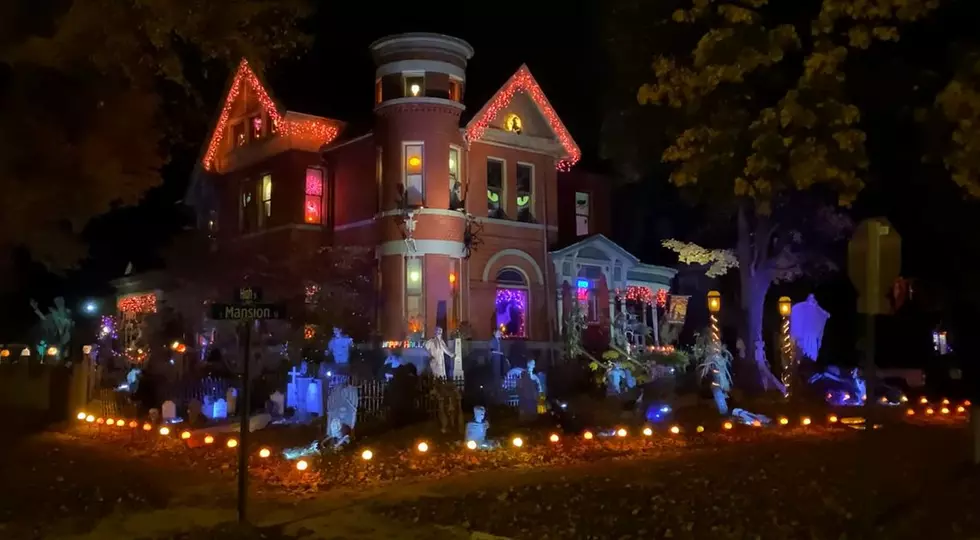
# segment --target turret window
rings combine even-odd
[[[405,97],[421,97],[425,95],[425,78],[423,73],[403,73],[404,85],[404,93]]]
[[[488,158],[487,163],[487,194],[488,216],[492,218],[505,218],[503,207],[504,195],[504,170],[505,162],[497,159]]]

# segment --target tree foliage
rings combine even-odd
[[[980,197],[980,54],[975,54],[968,57],[963,68],[959,72],[939,94],[936,100],[936,106],[949,126],[948,144],[945,150],[944,162],[951,175],[953,181],[973,197]]]
[[[209,70],[245,56],[260,67],[271,58],[284,55],[306,44],[307,38],[296,24],[307,12],[307,0],[224,0],[208,2],[185,0],[71,0],[43,5],[22,0],[2,3],[0,16],[0,187],[11,199],[0,214],[0,250],[28,247],[34,258],[55,269],[71,265],[86,253],[78,237],[90,219],[118,205],[135,204],[146,190],[161,183],[161,169],[168,161],[173,144],[179,141],[187,111],[203,112],[194,86]]]

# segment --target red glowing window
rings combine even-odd
[[[323,171],[315,168],[308,168],[306,172],[305,187],[304,214],[304,222],[311,224],[322,224],[323,199],[324,186],[323,183]]]

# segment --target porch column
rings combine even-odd
[[[616,323],[615,300],[616,295],[615,294],[614,289],[611,289],[609,293],[609,301],[608,308],[610,327],[610,337],[611,341],[614,335]]]
[[[561,337],[563,330],[563,292],[562,287],[559,287],[557,291],[557,308],[556,312],[557,316],[557,322],[558,336]]]
[[[651,305],[651,312],[652,326],[654,341],[654,346],[660,346],[659,335],[659,326],[658,313],[656,301]]]

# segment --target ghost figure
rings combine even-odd
[[[826,310],[819,306],[813,294],[810,294],[806,300],[793,306],[791,311],[790,332],[793,342],[800,350],[805,358],[813,361],[817,359],[826,322],[830,315]]]

